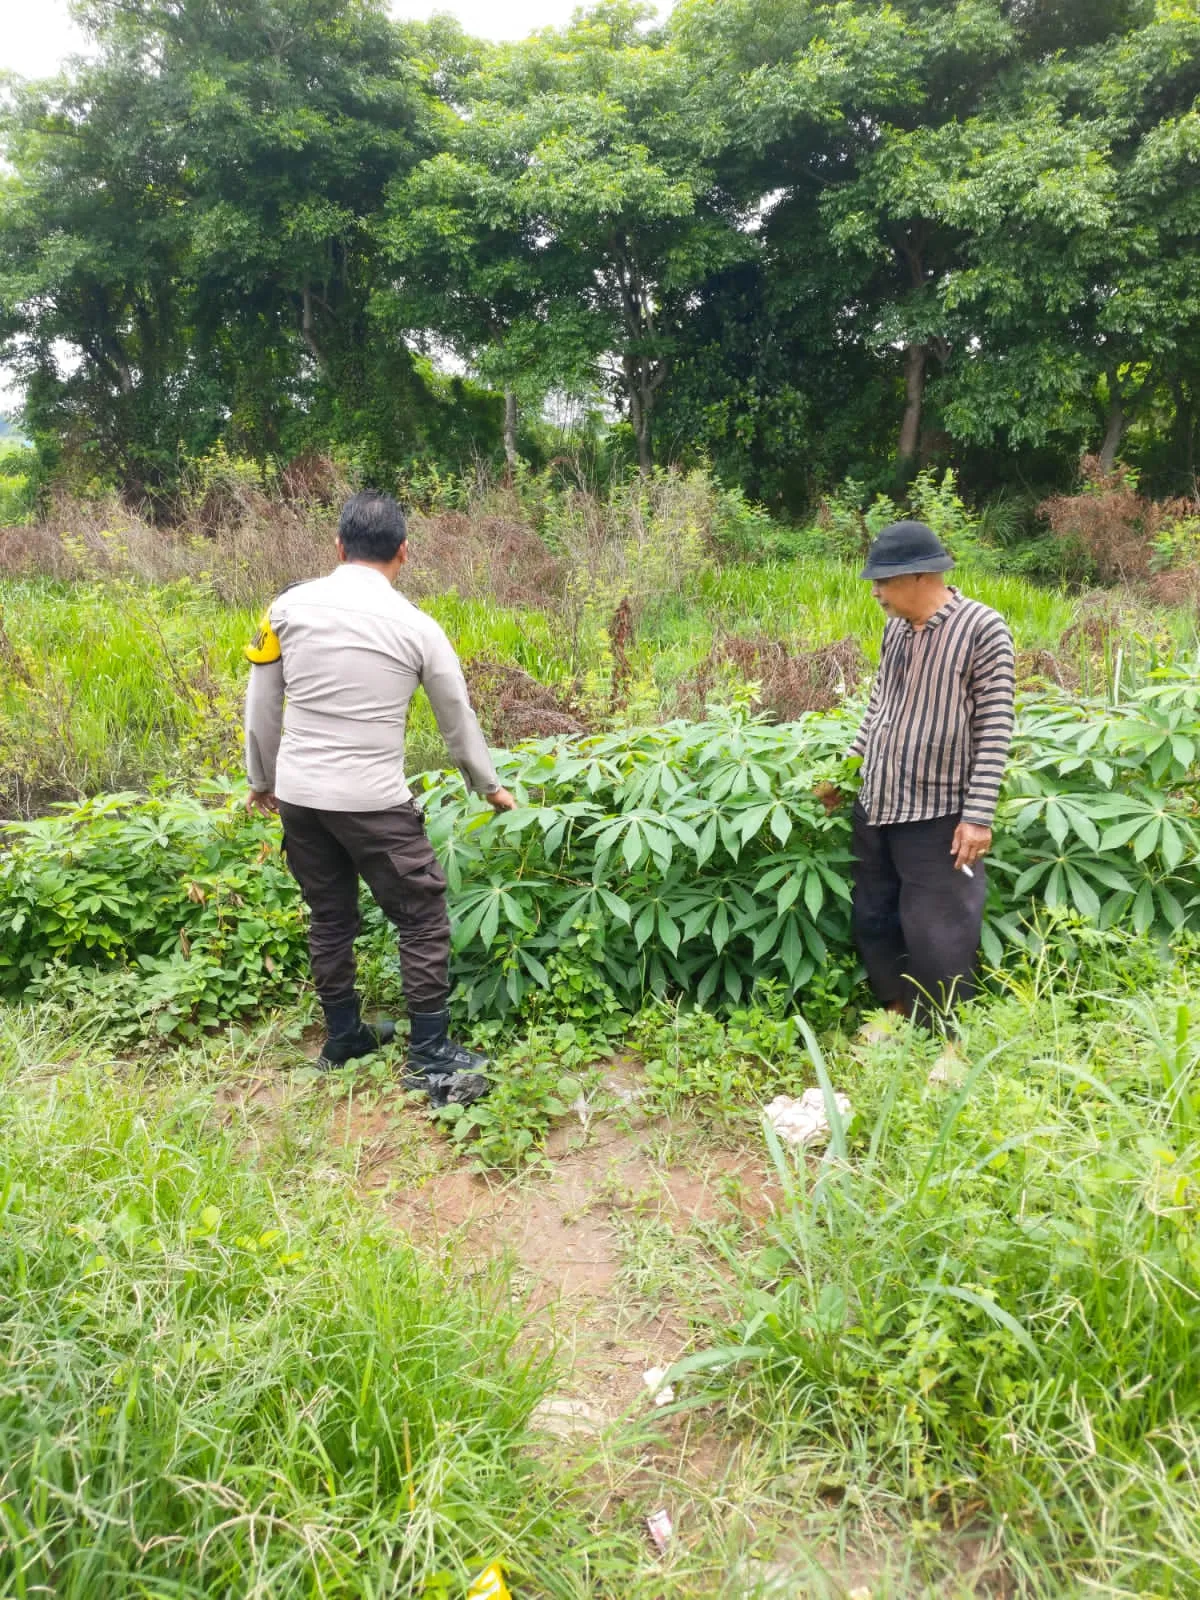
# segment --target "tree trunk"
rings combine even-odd
[[[1099,456],[1099,466],[1106,476],[1114,471],[1117,453],[1123,436],[1125,417],[1117,373],[1114,368],[1108,375],[1109,406],[1106,430]]]
[[[898,467],[900,477],[907,477],[916,463],[918,453],[928,351],[926,344],[913,342],[907,346],[905,361],[905,403],[898,443]]]
[[[623,360],[629,408],[629,417],[637,446],[639,470],[643,476],[651,476],[653,466],[651,442],[650,415],[654,392],[646,384],[642,361],[635,357],[626,355]]]
[[[1172,453],[1173,463],[1186,485],[1184,491],[1200,501],[1200,488],[1196,480],[1196,415],[1191,396],[1179,375],[1174,373],[1170,381],[1174,407],[1172,426]]]
[[[630,421],[637,445],[639,469],[642,476],[651,476],[653,468],[651,418],[656,392],[666,377],[666,362],[643,352],[636,355],[627,351],[622,358]],[[621,293],[623,322],[627,341],[640,347],[655,337],[655,318],[652,294],[647,289],[628,239],[621,235],[610,240],[616,264],[616,277]]]
[[[314,360],[322,371],[326,371],[326,360],[315,333],[315,320],[313,314],[313,299],[310,285],[305,284],[301,298],[302,313],[301,320],[301,335]]]
[[[633,419],[638,452],[639,471],[644,478],[651,476],[653,468],[653,460],[651,443],[649,407],[639,397]]]
[[[504,416],[503,439],[508,478],[510,482],[517,469],[518,461],[517,436],[518,414],[518,402],[514,391],[507,387],[504,392]]]

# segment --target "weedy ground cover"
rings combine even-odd
[[[1199,1323],[1200,1020],[1193,972],[1150,980],[1153,961],[1140,974],[1151,990],[1101,997],[1062,969],[977,1011],[968,1029],[961,1080],[947,1088],[927,1082],[930,1051],[903,1030],[889,1048],[826,1060],[812,1040],[814,1067],[852,1096],[853,1124],[836,1125],[828,1159],[817,1169],[796,1161],[769,1136],[782,1199],[757,1260],[742,1265],[742,1318],[724,1343],[681,1363],[675,1374],[782,1441],[796,1478],[838,1483],[880,1506],[888,1500],[960,1529],[984,1516],[1011,1593],[1191,1595],[1200,1581],[1199,1380],[1194,1355]]]
[[[521,1326],[498,1275],[453,1280],[358,1210],[349,1194],[313,1172],[286,1177],[245,1163],[233,1134],[212,1126],[210,1101],[189,1093],[161,1099],[98,1065],[38,1076],[22,1070],[21,1035],[5,1022],[0,1097],[0,1282],[4,1370],[0,1394],[0,1588],[6,1594],[64,1596],[393,1593],[447,1565],[457,1572],[538,1527],[526,1419],[550,1379],[545,1355],[517,1346]]]
[[[617,1270],[609,1301],[562,1302],[552,1312],[562,1342],[551,1365],[528,1342],[544,1314],[506,1299],[507,1268],[456,1230],[407,1238],[352,1188],[365,1181],[392,1206],[454,1176],[456,1146],[367,1070],[335,1087],[317,1074],[292,1078],[275,1124],[229,1115],[240,1086],[253,1095],[290,1059],[277,1037],[205,1038],[159,1061],[150,1077],[71,1037],[66,1012],[0,1009],[1,1123],[4,1378],[0,1385],[4,1592],[76,1595],[296,1593],[384,1599],[434,1579],[454,1595],[485,1555],[503,1554],[520,1597],[775,1600],[786,1593],[840,1600],[857,1585],[879,1600],[928,1596],[1193,1595],[1200,1575],[1194,1339],[1200,1328],[1200,1015],[1195,954],[1095,931],[1071,969],[1030,958],[968,1016],[960,1083],[929,1082],[933,1046],[906,1033],[862,1051],[835,1028],[816,1041],[770,998],[727,1019],[656,1004],[624,1037],[626,1080],[644,1086],[634,1167],[603,1167],[607,1149],[628,1136],[620,1111],[583,1129],[561,1104],[551,1119],[576,1134],[497,1199],[544,1219],[557,1166],[593,1142],[606,1177],[553,1226],[605,1228]],[[553,1439],[529,1429],[539,1397],[569,1394],[605,1411],[605,1370],[623,1374],[621,1330],[640,1320],[674,1329],[676,1405],[607,1410],[608,1426]],[[855,1107],[826,1161],[800,1161],[764,1140],[757,1107],[818,1077],[818,1064]],[[656,1205],[653,1174],[704,1170],[717,1152],[738,1155],[701,1216]],[[664,1559],[648,1545],[639,1518],[660,1503],[672,1509],[678,1535]],[[563,1027],[558,1062],[587,1090],[594,1065]],[[530,1057],[552,1062],[556,1043],[532,1032]],[[381,1169],[377,1130],[400,1128]],[[350,1099],[371,1106],[353,1135]]]

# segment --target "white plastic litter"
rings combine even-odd
[[[667,1369],[656,1367],[644,1371],[643,1380],[650,1392],[654,1405],[659,1406],[673,1403],[676,1394],[673,1387],[664,1383]]]
[[[646,1519],[649,1532],[659,1552],[664,1553],[673,1535],[673,1526],[668,1512],[664,1509],[659,1509],[653,1513]]]
[[[590,1121],[592,1112],[590,1103],[582,1089],[568,1109],[576,1113],[582,1126],[586,1129]]]
[[[809,1088],[797,1099],[779,1095],[765,1107],[764,1116],[782,1142],[797,1148],[816,1148],[826,1143],[831,1132],[823,1094],[819,1088]],[[851,1117],[851,1102],[845,1094],[835,1093],[835,1102],[844,1123]]]

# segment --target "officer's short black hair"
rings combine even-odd
[[[377,491],[364,490],[355,494],[345,503],[340,514],[338,532],[348,559],[372,562],[388,562],[394,558],[407,538],[406,521],[403,512],[393,497]]]

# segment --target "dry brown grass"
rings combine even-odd
[[[1164,606],[1186,608],[1200,614],[1200,566],[1192,564],[1153,574],[1146,583],[1146,591],[1154,603]]]
[[[245,491],[235,501],[218,504],[208,496],[172,526],[166,528],[127,508],[116,496],[85,500],[64,496],[55,500],[40,524],[0,529],[0,575],[46,575],[63,581],[125,577],[158,584],[185,578],[208,579],[222,600],[241,607],[258,604],[290,582],[320,574],[331,566],[335,523],[326,508]]]
[[[1061,653],[1080,661],[1102,662],[1112,650],[1137,638],[1154,638],[1162,627],[1162,617],[1140,592],[1127,589],[1089,591],[1080,596],[1076,604],[1076,619],[1063,633],[1059,647]]]
[[[1019,688],[1040,689],[1052,687],[1074,692],[1080,690],[1082,677],[1079,661],[1070,657],[1064,658],[1049,649],[1018,652],[1015,664],[1016,680]]]
[[[352,487],[322,471],[320,457],[300,472],[298,463],[284,475],[278,493],[267,494],[254,487],[219,485],[183,505],[175,523],[165,527],[126,507],[116,496],[85,500],[65,496],[55,499],[41,523],[0,529],[0,576],[45,575],[64,581],[125,577],[159,585],[185,578],[208,581],[223,602],[249,608],[263,603],[287,584],[321,575],[334,565],[337,509]],[[490,511],[485,503],[476,511],[409,515],[410,538],[420,557],[404,587],[418,596],[455,590],[465,597],[489,597],[506,606],[542,607],[563,595],[566,567],[527,525]]]
[[[682,714],[700,717],[706,705],[731,677],[759,686],[752,705],[777,722],[790,722],[807,712],[829,710],[839,704],[860,682],[870,665],[858,641],[849,636],[813,651],[792,652],[784,641],[763,636],[748,638],[728,638],[718,643],[700,665],[679,684],[679,703]]]
[[[469,663],[465,670],[472,701],[488,742],[508,748],[524,740],[563,735],[581,734],[590,731],[572,688],[554,687],[543,684],[521,669],[509,664],[482,657]]]
[[[418,561],[404,581],[405,590],[417,596],[452,591],[469,598],[490,598],[507,607],[544,609],[563,597],[566,566],[527,525],[485,512],[443,512],[433,515],[414,514],[410,520],[411,538]]]
[[[1096,456],[1084,455],[1080,464],[1082,491],[1076,494],[1054,496],[1039,504],[1038,515],[1048,522],[1056,538],[1079,549],[1089,560],[1100,584],[1140,584],[1150,577],[1156,536],[1165,528],[1196,515],[1196,503],[1187,499],[1155,501],[1140,495],[1124,470],[1105,473]]]

